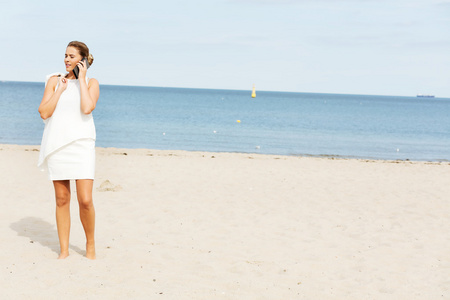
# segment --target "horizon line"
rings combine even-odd
[[[270,90],[256,90],[257,93],[260,92],[288,93],[309,94],[314,94],[337,95],[365,96],[395,97],[416,98],[419,94],[406,96],[404,95],[369,94],[347,93],[343,93],[321,92],[304,92],[292,91]],[[131,87],[135,87],[158,88],[186,89],[212,90],[237,91],[251,91],[251,87],[249,90],[243,89],[212,88],[190,87],[161,86],[134,85],[119,84],[121,85],[115,84],[100,84],[100,86],[108,86]],[[6,80],[0,80],[0,83],[8,82],[29,83],[40,83],[44,84],[44,81],[28,81]],[[450,99],[450,97],[441,97],[433,95],[434,97],[431,99]]]

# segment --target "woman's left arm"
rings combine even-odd
[[[81,98],[80,101],[80,105],[81,111],[85,114],[89,114],[95,109],[99,96],[99,84],[97,80],[93,78],[89,79],[89,83],[86,83],[86,75],[87,69],[85,64],[82,60],[77,64],[79,67],[79,72],[80,94]]]
[[[95,109],[99,96],[99,84],[97,80],[93,78],[91,79],[90,79],[88,84],[87,85],[86,80],[80,80],[80,94],[81,98],[80,105],[81,111],[85,114],[89,114]]]

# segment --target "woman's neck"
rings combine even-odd
[[[71,72],[70,72],[67,74],[65,76],[66,79],[78,79],[76,78],[75,77],[75,76],[72,70]]]

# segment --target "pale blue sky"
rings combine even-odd
[[[258,90],[389,95],[434,94],[439,97],[450,97],[450,0],[197,0],[185,1],[177,0],[155,1],[149,0],[131,1],[6,1],[0,0],[0,80],[29,81],[43,81],[47,74],[64,70],[63,58],[67,43],[72,40],[83,40],[90,48],[95,60],[89,75],[104,84],[231,89],[251,89],[254,82]]]

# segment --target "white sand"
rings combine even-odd
[[[47,176],[36,168],[38,146],[0,145],[0,182],[1,286],[1,299],[450,299],[450,163],[395,162],[196,152],[114,149],[97,148],[97,167],[94,196],[97,218],[96,236],[97,260],[92,262],[84,257],[84,233],[79,219],[75,190],[72,191],[72,221],[70,255],[66,260],[57,260],[59,246],[55,224],[53,187]]]

